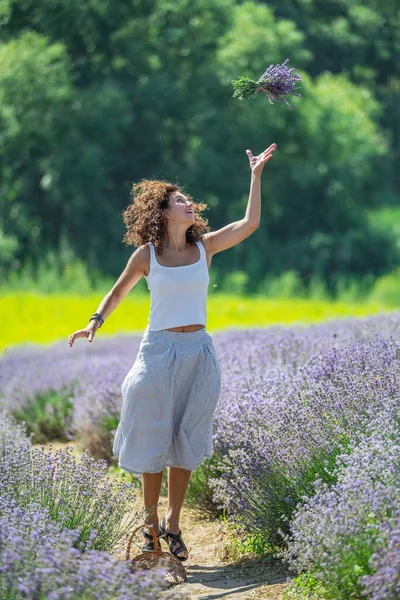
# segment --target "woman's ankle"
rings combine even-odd
[[[180,528],[179,525],[179,520],[172,518],[168,518],[166,515],[165,522],[165,526],[167,531],[178,534]]]
[[[160,531],[159,521],[153,520],[152,521],[146,522],[146,528],[150,533],[149,527],[152,527],[156,533],[159,533]]]

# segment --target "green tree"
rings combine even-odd
[[[400,104],[400,16],[399,5],[397,0],[314,0],[268,0],[268,6],[272,6],[278,19],[291,18],[301,32],[306,34],[306,48],[311,52],[313,57],[308,66],[308,71],[313,77],[327,70],[337,74],[346,72],[353,82],[368,88],[382,106],[379,122],[381,128],[386,131],[389,137],[391,150],[387,157],[376,165],[375,202],[379,207],[382,203],[397,204],[400,191],[400,173],[398,166],[400,159],[400,112],[398,108]]]
[[[57,216],[57,201],[46,192],[54,176],[52,172],[53,155],[63,130],[60,116],[72,98],[71,71],[67,55],[61,43],[49,44],[47,39],[29,31],[5,44],[0,45],[0,213],[5,235],[15,237],[19,240],[23,255],[40,253],[40,239],[44,235],[49,244],[54,243],[53,233]]]
[[[112,5],[106,0],[70,0],[7,0],[0,3],[0,228],[6,237],[6,253],[22,260],[29,256],[39,260],[42,252],[68,241],[73,252],[92,266],[115,276],[133,249],[120,247],[123,230],[121,214],[128,202],[131,183],[143,177],[160,177],[184,184],[193,196],[208,203],[212,211],[211,227],[215,229],[244,215],[250,179],[246,147],[258,153],[274,140],[279,147],[263,176],[263,225],[251,240],[214,259],[213,266],[218,271],[246,270],[254,289],[267,273],[276,274],[285,269],[298,269],[304,279],[315,270],[332,283],[337,272],[378,274],[388,269],[395,257],[392,240],[371,230],[364,217],[365,209],[373,204],[382,188],[383,165],[393,165],[387,146],[396,147],[396,128],[391,137],[378,128],[395,96],[391,92],[382,100],[383,91],[391,86],[381,83],[362,48],[370,47],[362,26],[372,35],[382,26],[371,0],[369,11],[353,10],[358,4],[298,0],[279,4],[230,0],[151,0],[126,0]],[[264,95],[241,102],[232,97],[231,80],[243,74],[257,79],[269,65],[286,59],[304,75],[302,97],[292,99],[293,112],[282,105],[271,106]],[[336,51],[335,66],[342,60],[339,40],[356,50],[333,75],[325,70]],[[380,65],[391,40],[389,34],[384,39]],[[331,32],[325,26],[334,14],[338,21]],[[396,70],[391,85],[396,88]]]

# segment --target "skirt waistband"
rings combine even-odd
[[[206,326],[196,331],[190,332],[177,332],[165,330],[149,330],[147,327],[143,335],[143,339],[156,340],[163,340],[187,342],[198,341],[210,336],[206,330]]]

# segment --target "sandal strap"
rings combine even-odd
[[[165,540],[168,544],[170,550],[177,558],[181,558],[177,555],[183,551],[187,551],[187,548],[181,537],[182,533],[181,530],[176,534],[168,531],[165,526],[165,516],[164,516],[160,525],[160,529],[163,535]],[[177,543],[179,543],[179,546],[173,550],[172,547]],[[168,539],[170,537],[173,539],[170,543]]]
[[[152,541],[154,541],[151,533],[145,531],[145,529],[142,529],[141,532],[143,536]],[[157,538],[158,538],[163,535],[161,531],[157,534]]]
[[[179,554],[183,551],[187,550],[187,548],[181,537],[181,530],[179,530],[178,534],[175,534],[171,532],[166,532],[166,535],[173,538],[171,542],[168,542],[169,547],[171,551],[175,554]],[[172,551],[172,547],[177,543],[179,543],[179,546],[173,550]]]
[[[148,539],[149,539],[153,540],[153,536],[149,533],[144,530],[142,530],[142,535]]]

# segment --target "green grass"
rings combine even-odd
[[[89,317],[97,310],[104,294],[83,295],[47,294],[16,292],[0,296],[0,312],[3,316],[0,332],[0,352],[15,345],[25,343],[45,344],[63,339],[67,345],[68,335],[87,326]],[[245,297],[214,293],[208,297],[207,310],[207,329],[211,333],[221,330],[240,328],[263,327],[276,324],[309,323],[340,317],[354,316],[358,317],[393,310],[393,306],[386,306],[379,302],[355,303],[321,301],[304,299]],[[101,330],[97,332],[97,337],[132,332],[142,333],[147,325],[150,306],[149,296],[133,292],[129,294],[109,317]]]

